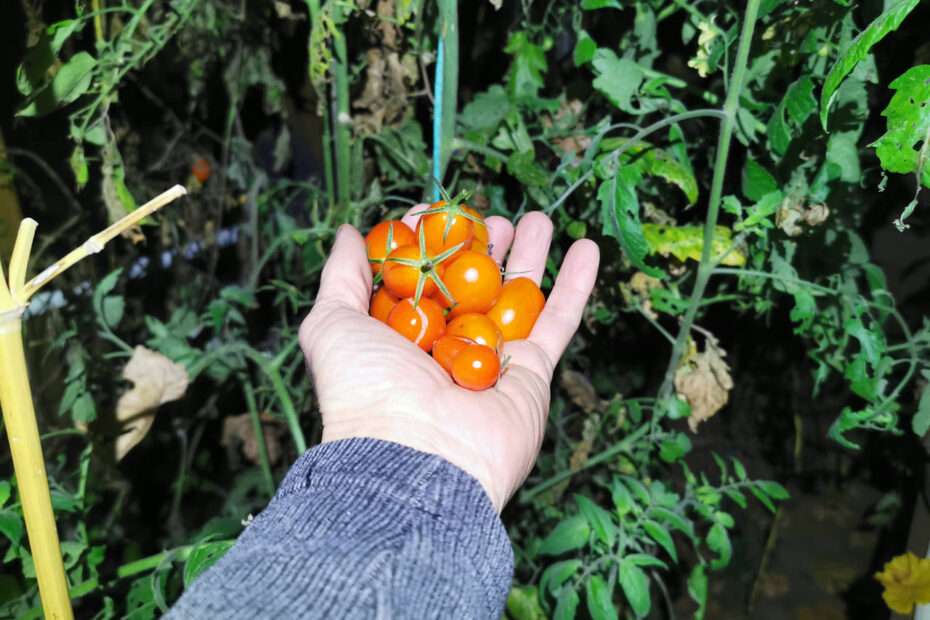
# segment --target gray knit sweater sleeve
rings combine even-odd
[[[324,619],[453,618],[498,620],[502,615],[513,574],[513,554],[507,534],[486,493],[476,479],[441,458],[388,442],[371,439],[351,439],[319,445],[303,454],[289,472],[271,503],[255,518],[223,558],[191,584],[167,615],[167,619],[256,619],[317,618]]]

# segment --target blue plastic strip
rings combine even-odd
[[[437,52],[437,60],[434,81],[434,108],[433,131],[433,177],[441,182],[440,174],[441,144],[442,107],[443,105],[442,95],[443,89],[444,55],[443,42],[442,36],[440,35]],[[434,202],[439,201],[441,197],[439,187],[434,184]]]

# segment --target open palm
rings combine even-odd
[[[310,367],[323,418],[323,442],[356,437],[369,437],[391,441],[443,457],[479,480],[499,512],[529,474],[541,445],[549,404],[549,387],[553,369],[579,323],[595,279],[599,258],[597,245],[585,239],[571,246],[545,307],[528,339],[504,343],[504,356],[511,356],[506,371],[496,386],[477,393],[458,387],[428,354],[384,324],[367,315],[372,283],[364,241],[356,229],[345,224],[337,234],[335,244],[324,268],[315,306],[300,328],[300,342]],[[506,272],[541,281],[553,227],[546,216],[535,211],[522,217],[515,233],[506,218],[488,218],[489,238],[494,258],[500,262],[510,249]],[[415,213],[427,207],[420,204],[404,216],[404,222],[415,226]]]

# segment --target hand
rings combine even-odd
[[[367,315],[373,280],[363,238],[351,225],[343,225],[338,231],[330,257],[325,264],[315,305],[300,327],[299,339],[313,378],[323,420],[323,443],[357,436],[387,440],[442,457],[478,479],[499,512],[524,481],[534,465],[542,441],[548,413],[552,372],[582,318],[583,308],[593,288],[599,261],[598,245],[589,240],[579,240],[569,249],[547,303],[528,339],[504,343],[503,354],[511,357],[497,386],[476,393],[455,385],[445,371],[427,354],[386,325]],[[500,263],[514,241],[505,271],[541,281],[552,234],[552,222],[541,212],[529,212],[519,222],[515,235],[511,223],[502,217],[490,217],[487,221],[493,257]],[[417,218],[409,214],[421,211],[428,205],[418,205],[403,218],[413,228]]]

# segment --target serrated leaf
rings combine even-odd
[[[872,47],[884,38],[887,33],[896,30],[911,11],[919,4],[919,0],[902,0],[892,6],[869,24],[852,42],[850,46],[842,53],[830,70],[825,80],[820,102],[821,109],[820,114],[822,126],[826,129],[829,110],[836,96],[837,90],[844,79],[860,61],[864,60]]]
[[[575,493],[574,498],[582,513],[596,535],[605,545],[612,548],[616,539],[617,531],[617,527],[613,520],[610,513],[602,508],[586,497]]]
[[[912,421],[912,428],[914,433],[922,438],[930,428],[930,370],[923,370],[921,373],[927,382],[922,391],[917,410]]]
[[[23,108],[17,112],[17,116],[36,116],[44,114],[74,101],[88,90],[91,84],[93,76],[93,70],[97,63],[96,59],[88,53],[83,51],[76,54],[58,70],[48,87],[44,89],[30,102]]]
[[[622,560],[618,567],[618,580],[629,603],[637,617],[643,617],[649,613],[651,603],[648,578],[643,570],[634,564]]]
[[[692,569],[687,582],[688,592],[691,597],[698,605],[698,609],[694,616],[695,620],[703,620],[706,609],[706,604],[708,581],[704,564],[698,564]]]
[[[784,119],[784,110],[783,106],[779,106],[774,112],[766,126],[766,134],[769,139],[769,143],[778,155],[783,155],[787,152],[791,139],[791,135],[787,124]]]
[[[646,505],[651,504],[651,497],[649,492],[645,485],[639,480],[627,475],[620,476],[639,503]]]
[[[876,366],[884,353],[885,348],[882,332],[867,329],[859,319],[849,319],[843,323],[843,329],[860,343],[862,353],[866,360],[872,367]]]
[[[19,545],[22,536],[24,525],[21,517],[14,511],[10,509],[0,510],[0,532],[9,540],[12,545]]]
[[[511,154],[507,161],[507,169],[509,173],[515,176],[520,183],[529,186],[544,186],[548,183],[548,178],[545,172],[535,162],[535,154],[531,151],[524,152],[515,152]]]
[[[693,539],[694,533],[693,526],[690,520],[672,510],[657,506],[650,509],[648,514],[651,518],[663,521]]]
[[[576,34],[577,38],[577,42],[574,49],[573,58],[575,66],[579,67],[592,60],[597,49],[596,43],[585,30],[581,29]]]
[[[722,568],[728,564],[730,560],[732,552],[732,547],[728,532],[721,524],[715,523],[710,529],[705,539],[708,547],[711,551],[717,553],[718,557],[714,559],[710,562],[710,568],[715,569]]]
[[[511,107],[510,100],[506,91],[501,85],[494,84],[487,91],[476,94],[461,112],[460,120],[467,130],[475,131],[482,130],[492,130],[509,114]]]
[[[613,177],[601,183],[598,189],[597,198],[601,206],[602,234],[613,236],[620,244],[631,263],[646,274],[653,277],[664,278],[665,274],[660,270],[646,265],[643,260],[649,250],[643,231],[643,225],[639,218],[640,205],[635,190],[636,185],[641,179],[640,171],[630,166],[619,167]]]
[[[509,592],[506,604],[507,613],[512,620],[546,620],[546,615],[540,604],[538,589],[534,586],[513,586]]]
[[[660,443],[660,450],[659,455],[662,460],[668,463],[673,463],[677,461],[691,450],[692,445],[689,437],[683,433],[676,433],[674,437],[670,439],[663,439]]]
[[[565,582],[574,575],[583,564],[580,560],[575,559],[559,562],[547,568],[540,579],[540,590],[549,592],[554,595]]]
[[[755,201],[759,201],[766,195],[778,189],[778,185],[775,179],[766,169],[751,158],[747,158],[745,166],[742,173],[742,193],[750,200]]]
[[[571,587],[567,585],[559,592],[557,599],[557,604],[553,614],[553,620],[574,620],[577,608],[580,603],[580,598],[577,592]]]
[[[593,620],[610,620],[617,619],[618,615],[615,607],[613,604],[610,590],[603,578],[598,575],[591,575],[586,584],[586,602],[588,610]]]
[[[696,179],[692,171],[669,154],[649,143],[640,141],[632,145],[628,145],[622,155],[622,162],[637,167],[643,174],[660,178],[678,187],[684,193],[689,205],[693,205],[698,199],[698,187]],[[605,152],[613,151],[628,144],[629,140],[622,138],[602,140],[601,150]]]
[[[659,254],[666,257],[670,255],[683,262],[688,259],[700,262],[702,257],[704,233],[703,226],[670,226],[648,223],[641,225],[643,236],[647,244],[649,254]],[[712,257],[716,259],[725,255],[722,264],[732,266],[741,266],[745,264],[746,258],[738,248],[733,248],[732,231],[724,226],[715,226]]]
[[[612,500],[619,515],[622,517],[634,509],[635,503],[628,489],[619,478],[614,477],[611,482],[610,487]]]
[[[798,80],[792,83],[789,87],[784,99],[784,106],[790,120],[798,125],[802,125],[807,118],[817,110],[817,102],[813,94],[814,87],[814,83],[809,75],[804,75]]]
[[[219,541],[217,542],[211,542],[200,545],[193,550],[189,556],[184,566],[183,576],[184,588],[188,587],[195,579],[219,560],[233,545],[235,541]]]
[[[518,98],[536,98],[539,90],[543,85],[542,73],[548,68],[544,50],[530,41],[527,35],[527,31],[517,30],[511,34],[506,47],[504,51],[514,56],[510,72],[509,84],[512,95]]]
[[[562,520],[543,542],[538,550],[540,554],[559,555],[569,550],[580,548],[586,544],[591,530],[588,522],[584,515],[575,515]]]
[[[677,554],[672,536],[665,527],[654,521],[648,520],[643,522],[643,527],[647,534],[668,553],[671,558],[677,563]]]
[[[632,98],[638,91],[643,79],[642,70],[636,62],[627,58],[619,58],[614,52],[607,48],[597,48],[591,63],[592,67],[596,76],[593,82],[594,88],[601,92],[613,104],[625,112],[634,114],[638,111],[632,106]]]
[[[930,132],[930,64],[914,66],[892,82],[890,88],[896,91],[882,115],[887,117],[887,132],[870,146],[874,147],[883,167],[890,172],[907,174],[922,171],[921,182],[930,188],[930,166],[927,162],[927,137]],[[916,146],[922,143],[922,147],[919,151]]]

